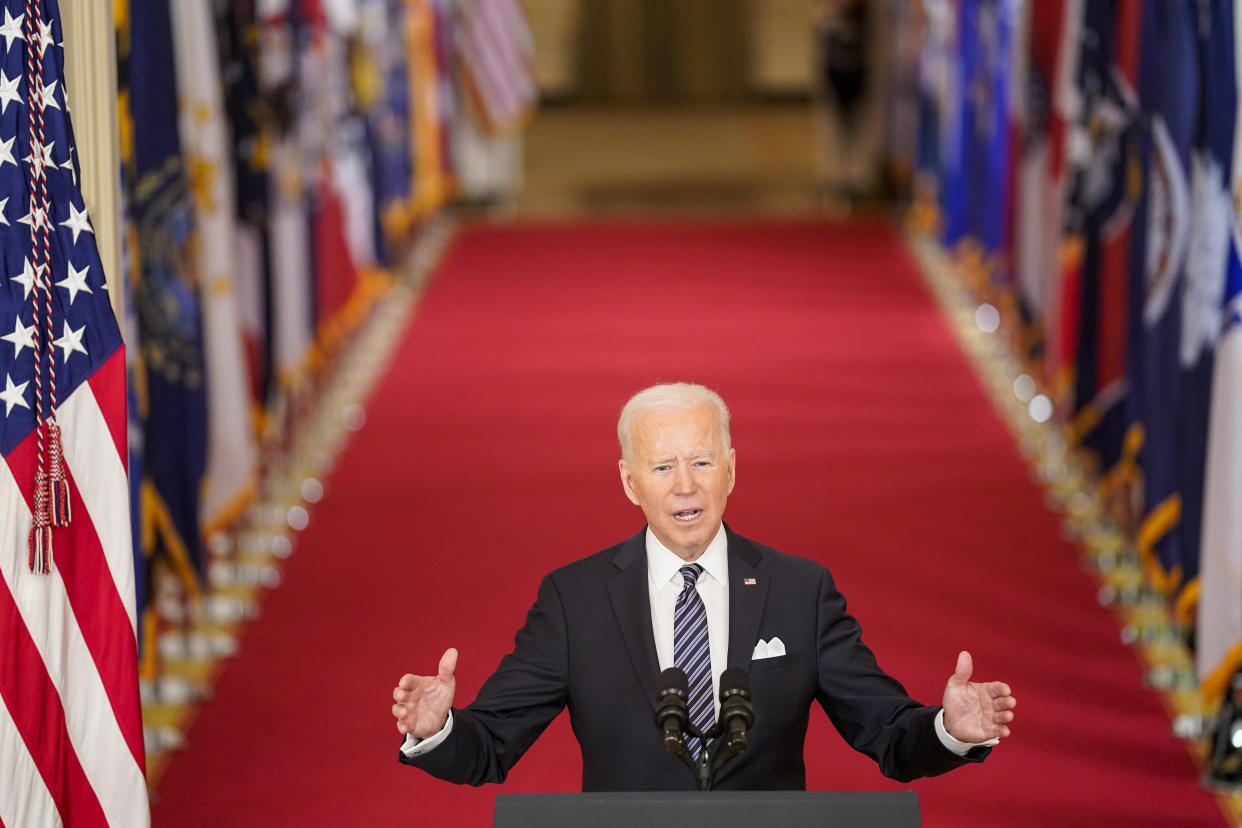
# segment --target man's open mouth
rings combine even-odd
[[[673,517],[677,520],[687,522],[692,521],[702,514],[702,509],[687,509],[674,513]]]

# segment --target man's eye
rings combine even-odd
[[[655,471],[659,472],[666,471],[672,467],[666,465],[663,465],[655,467]]]

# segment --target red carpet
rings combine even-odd
[[[555,723],[500,788],[460,789],[399,765],[389,693],[403,671],[431,672],[446,645],[460,648],[459,699],[468,701],[508,647],[545,571],[633,534],[643,518],[623,497],[616,470],[615,416],[629,393],[658,380],[693,379],[716,387],[733,408],[739,479],[727,516],[739,533],[829,563],[880,662],[922,700],[937,703],[959,648],[973,650],[977,678],[1007,680],[1020,700],[1014,734],[985,763],[917,784],[926,826],[1223,825],[1215,801],[1198,787],[1192,757],[1172,735],[1159,697],[1142,689],[1142,671],[1060,531],[892,230],[883,224],[723,224],[542,226],[470,230],[452,246],[368,411],[367,425],[344,455],[276,590],[188,734],[190,748],[173,758],[156,793],[156,825],[488,825],[496,792],[577,790],[581,766],[564,716]],[[809,786],[818,789],[901,789],[843,744],[823,715],[814,713],[808,743]]]

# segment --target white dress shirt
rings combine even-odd
[[[694,562],[704,568],[695,585],[706,610],[715,714],[719,714],[719,676],[728,665],[728,635],[729,615],[727,538],[722,525],[704,552]],[[676,602],[685,582],[680,570],[687,562],[665,547],[648,527],[645,538],[652,626],[660,671],[674,666],[674,623]]]

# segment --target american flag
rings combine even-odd
[[[519,0],[458,0],[459,28],[457,32],[457,50],[467,85],[482,122],[492,132],[498,134],[518,129],[534,107],[536,92],[533,76],[533,42],[523,3]]]
[[[124,350],[82,195],[63,81],[64,54],[56,0],[1,0],[0,7],[0,528],[0,824],[7,826],[98,825],[142,826],[149,823],[136,662],[134,563],[127,502]],[[63,471],[64,486],[53,488]]]

